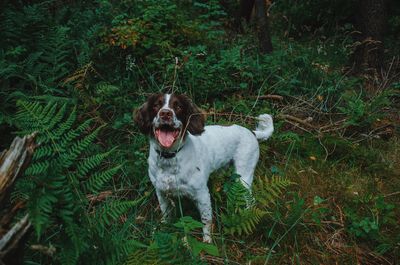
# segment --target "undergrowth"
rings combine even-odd
[[[227,1],[154,1],[35,1],[1,1],[0,28],[0,147],[6,148],[14,136],[37,132],[37,146],[31,165],[16,185],[12,198],[15,203],[21,202],[30,217],[34,230],[27,239],[24,255],[25,264],[316,264],[394,264],[400,261],[399,214],[399,106],[398,51],[399,6],[392,0],[385,56],[390,59],[381,76],[354,76],[349,71],[349,62],[355,42],[351,37],[354,28],[349,17],[355,1],[274,1],[269,10],[274,51],[270,54],[259,54],[253,25],[244,23],[240,31],[233,27],[239,4]],[[192,208],[179,212],[173,224],[160,224],[161,215],[147,172],[148,141],[132,124],[132,110],[140,106],[151,92],[187,93],[208,115],[207,124],[238,124],[254,129],[254,117],[263,113],[273,113],[276,131],[270,140],[260,144],[261,153],[251,193],[231,170],[220,170],[212,175],[209,183],[214,211],[213,244],[201,243],[201,226]]]

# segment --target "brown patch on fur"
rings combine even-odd
[[[197,107],[187,95],[181,94],[183,95],[172,95],[175,100],[176,97],[178,103],[182,105],[182,107],[177,109],[174,108],[174,111],[179,111],[179,116],[176,112],[178,118],[183,122],[185,128],[193,135],[199,135],[204,132],[205,121],[205,117],[201,110]],[[170,103],[171,105],[171,100]]]
[[[139,129],[143,134],[148,135],[152,134],[152,122],[154,118],[157,114],[160,108],[163,106],[164,96],[163,94],[153,94],[151,95],[150,95],[145,103],[141,105],[140,109],[135,110],[133,114],[134,118],[134,122],[138,125]]]

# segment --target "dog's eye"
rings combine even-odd
[[[175,110],[175,111],[179,111],[182,110],[182,106],[177,102],[176,101],[173,105],[173,106]]]
[[[153,109],[156,111],[158,111],[158,108],[159,110],[162,105],[162,102],[160,101],[158,101],[154,104]]]
[[[160,105],[157,105],[157,104],[153,106],[153,110],[156,112],[160,109]]]

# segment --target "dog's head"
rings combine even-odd
[[[186,95],[164,94],[151,94],[146,101],[134,114],[134,120],[141,132],[154,138],[163,149],[171,149],[178,144],[180,139],[184,139],[187,131],[188,131],[193,135],[200,135],[204,130],[205,118],[201,111]]]

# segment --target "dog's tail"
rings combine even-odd
[[[253,131],[257,139],[262,140],[267,140],[272,134],[274,130],[273,121],[271,115],[267,114],[263,114],[258,116],[258,124],[256,128],[257,129]]]

